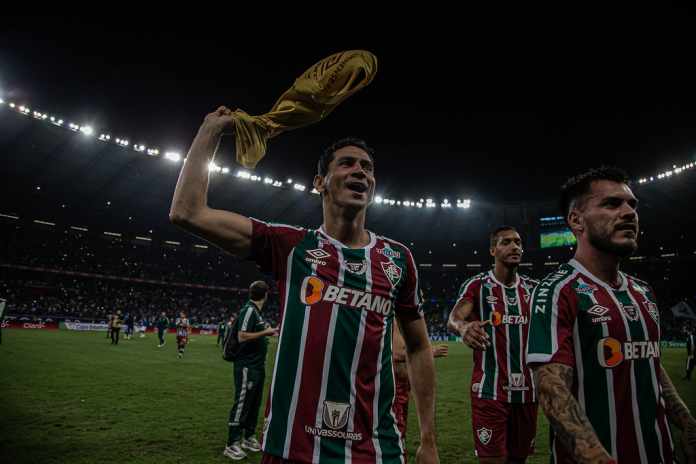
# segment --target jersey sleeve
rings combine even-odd
[[[532,296],[531,313],[527,351],[527,363],[532,364],[559,363],[575,367],[575,359],[573,345],[573,329],[577,316],[577,296],[568,285],[556,290],[545,281],[536,287]]]
[[[415,261],[411,252],[408,248],[404,248],[406,276],[403,284],[400,286],[396,301],[395,310],[400,316],[405,316],[413,318],[419,318],[423,317],[422,298],[422,293],[420,289],[420,285],[417,267]]]
[[[287,264],[287,258],[293,247],[297,245],[304,237],[307,230],[286,225],[268,223],[251,218],[252,224],[251,253],[249,259],[254,260],[263,272],[273,274],[276,279],[280,278],[285,272]]]
[[[464,300],[474,303],[475,309],[478,305],[481,286],[481,275],[476,275],[466,280],[460,287],[455,305],[455,306]]]
[[[241,321],[240,319],[240,323],[239,332],[255,332],[256,321],[257,319],[254,311],[248,306],[240,315]]]

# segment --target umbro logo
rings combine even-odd
[[[587,312],[595,316],[602,316],[609,312],[609,309],[605,307],[598,305],[593,305]]]
[[[328,263],[324,260],[332,255],[323,249],[317,248],[318,249],[307,250],[307,256],[304,260],[312,264],[325,266]]]

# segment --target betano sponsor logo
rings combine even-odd
[[[300,300],[306,305],[311,306],[321,302],[329,302],[351,307],[355,309],[366,310],[374,312],[385,316],[391,313],[392,305],[392,301],[379,295],[373,295],[372,293],[350,288],[342,287],[327,283],[315,276],[307,276],[303,281],[300,292]]]
[[[507,325],[524,325],[528,323],[528,319],[527,316],[519,315],[515,315],[505,314],[495,311],[491,313],[490,319],[492,326]]]
[[[660,357],[660,351],[659,342],[647,341],[624,342],[623,344],[617,339],[611,337],[607,337],[599,340],[597,349],[598,361],[601,366],[607,368],[613,368],[618,366],[624,361],[656,358]]]

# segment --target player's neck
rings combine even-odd
[[[363,209],[355,214],[351,214],[335,204],[324,209],[324,221],[322,226],[326,234],[350,248],[361,248],[367,246],[370,242],[371,238],[365,227],[365,210]]]
[[[495,261],[494,273],[497,280],[501,283],[507,286],[511,286],[515,284],[517,279],[517,266],[508,266],[503,263]]]
[[[621,258],[615,255],[607,253],[592,246],[583,246],[579,243],[574,258],[592,274],[604,282],[611,286],[616,287],[620,285],[619,268]]]

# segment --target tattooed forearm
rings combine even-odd
[[[573,371],[570,367],[556,363],[552,363],[533,368],[539,392],[539,402],[554,430],[557,438],[562,445],[575,459],[579,463],[601,463],[612,462],[611,458],[600,442],[592,426],[577,401],[572,395]]]
[[[684,430],[688,423],[694,420],[685,404],[679,395],[670,378],[666,371],[661,366],[660,378],[666,409],[667,416],[671,422],[681,429]]]

